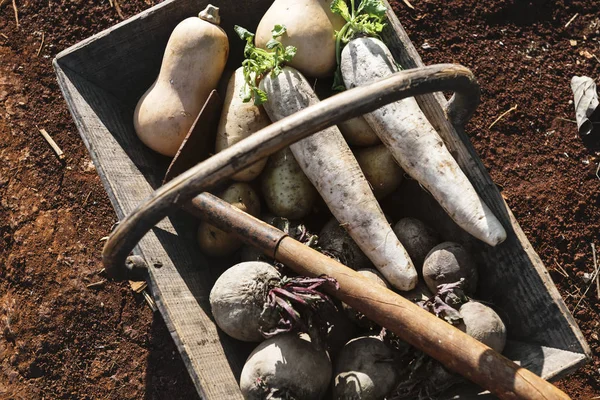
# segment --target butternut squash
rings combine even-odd
[[[138,101],[134,114],[134,126],[136,133],[142,142],[155,151],[167,156],[174,156],[212,90],[216,88],[225,66],[229,51],[228,39],[224,30],[218,26],[220,21],[218,8],[209,5],[198,17],[190,17],[179,23],[173,31],[167,43],[159,74],[156,80]]]
[[[339,16],[330,11],[329,0],[275,0],[271,6],[264,15],[257,28],[255,41],[255,45],[260,48],[266,49],[266,44],[272,38],[271,31],[275,25],[284,25],[288,31],[279,39],[284,46],[293,46],[297,48],[297,54],[287,65],[295,68],[308,77],[320,78],[332,75],[336,67],[336,46],[335,31],[341,29],[346,22]]]

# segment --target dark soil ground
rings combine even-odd
[[[88,289],[90,283],[102,281],[100,255],[102,241],[117,219],[61,96],[50,62],[57,52],[122,20],[110,2],[84,2],[80,0],[16,0],[19,24],[17,28],[11,0],[0,0],[0,399],[76,398],[81,399],[192,399],[197,396],[164,323],[126,283],[110,282]],[[600,78],[600,17],[596,0],[568,1],[545,1],[497,0],[482,2],[462,0],[412,0],[415,9],[408,8],[402,0],[392,4],[426,63],[453,62],[472,68],[482,87],[482,103],[467,130],[482,159],[553,278],[594,352],[593,361],[557,385],[575,399],[590,399],[600,394],[600,359],[598,354],[599,303],[594,286],[588,291],[582,274],[593,272],[591,243],[600,246],[600,180],[596,175],[600,154],[584,148],[577,134],[569,83],[573,74]],[[37,130],[46,128],[67,155],[61,164]],[[120,5],[125,18],[152,5],[151,0],[130,0]],[[513,106],[518,107],[489,129],[495,119]]]

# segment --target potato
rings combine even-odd
[[[460,244],[452,242],[443,242],[432,249],[426,256],[423,266],[423,277],[428,287],[432,292],[437,293],[437,286],[441,284],[458,282],[461,278],[465,279],[463,290],[468,294],[474,293],[476,289],[478,280],[478,272],[475,264],[471,257]]]
[[[219,276],[210,292],[209,299],[213,316],[217,325],[228,335],[239,340],[249,342],[260,342],[264,339],[260,331],[261,315],[270,287],[271,281],[280,279],[282,275],[272,266],[263,262],[243,262],[232,266]]]
[[[198,230],[197,239],[202,252],[207,255],[215,257],[219,257],[228,255],[237,250],[242,246],[242,242],[238,239],[233,234],[227,233],[211,225],[205,221],[201,221]],[[260,213],[260,200],[254,190],[247,183],[234,183],[224,190],[219,197],[225,201],[242,210],[251,215],[255,216]]]
[[[341,351],[335,363],[335,373],[333,393],[333,399],[338,400],[356,399],[365,400],[381,400],[395,388],[399,379],[399,371],[394,364],[394,352],[379,337],[361,337],[348,342]]]
[[[353,146],[362,147],[373,146],[381,143],[380,139],[375,133],[370,126],[362,116],[360,116],[343,122],[337,125],[342,134],[348,143]]]
[[[239,67],[230,78],[225,97],[218,127],[215,145],[215,151],[219,152],[233,145],[270,124],[271,123],[262,106],[257,106],[252,102],[243,102],[240,92],[245,84],[242,67]],[[261,173],[267,162],[267,158],[265,158],[233,175],[232,179],[239,181],[250,181],[254,179]]]
[[[299,219],[304,217],[309,214],[318,195],[316,190],[304,173],[294,157],[290,149],[286,148],[270,156],[269,160],[261,175],[261,186],[263,195],[266,203],[271,212],[277,216],[292,219]]]
[[[506,329],[503,322],[496,312],[489,307],[479,302],[473,301],[469,301],[461,306],[459,310],[463,323],[457,326],[460,329],[469,335],[500,353],[503,351],[506,343]]]
[[[335,218],[331,218],[319,233],[319,247],[326,252],[328,252],[338,258],[341,263],[355,270],[372,267],[372,263],[350,236],[343,227],[341,227]]]
[[[407,251],[418,272],[422,275],[422,269],[425,258],[431,249],[440,243],[439,235],[431,228],[416,218],[403,218],[395,224],[393,230],[396,235]]]
[[[374,194],[377,199],[383,198],[396,190],[400,185],[403,179],[404,172],[398,165],[385,145],[381,145],[353,150],[354,154],[364,174],[371,186]]]

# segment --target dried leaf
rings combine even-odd
[[[600,111],[598,111],[599,100],[595,82],[592,78],[581,76],[574,76],[571,81],[571,86],[574,96],[575,113],[579,134],[582,139],[587,146],[593,145],[596,142],[600,141],[600,130],[598,127],[600,123]]]

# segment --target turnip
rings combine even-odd
[[[370,147],[355,149],[354,154],[367,180],[371,186],[374,194],[377,199],[381,199],[393,192],[399,187],[403,180],[404,172],[398,165],[393,157],[385,145],[379,145]],[[405,243],[401,242],[406,248]],[[411,258],[414,264],[415,260]]]
[[[432,249],[427,255],[423,264],[423,277],[428,287],[433,293],[437,293],[439,285],[457,282],[462,278],[464,281],[463,288],[467,294],[473,294],[477,288],[478,276],[478,271],[476,265],[471,256],[460,244],[452,242],[443,242]]]
[[[202,108],[211,91],[216,88],[225,67],[229,51],[229,45],[226,33],[219,25],[219,9],[210,5],[196,17],[191,17],[184,20],[177,25],[169,38],[157,79],[139,100],[134,111],[133,122],[136,133],[142,142],[153,150],[167,156],[174,156]]]
[[[330,328],[329,324],[318,314],[322,307],[334,306],[328,296],[318,290],[325,283],[337,285],[335,281],[326,277],[315,278],[297,277],[292,278],[282,277],[275,267],[265,262],[256,261],[239,263],[228,269],[217,279],[211,291],[209,298],[213,315],[218,326],[227,334],[239,340],[253,342],[268,338],[280,333],[295,331],[309,333],[314,346],[321,346]]]
[[[277,216],[292,219],[299,219],[305,217],[311,212],[318,194],[316,190],[299,165],[288,147],[270,156],[268,162],[261,175],[261,185],[263,196],[268,208]]]
[[[290,146],[295,158],[307,176],[319,192],[334,216],[378,269],[394,287],[400,290],[410,290],[416,284],[417,274],[407,253],[395,236],[347,144],[337,127],[330,127]],[[255,52],[252,44],[253,34],[237,29],[241,37],[247,40],[245,53],[248,58],[244,63],[248,68],[247,76],[250,90],[260,102],[271,99],[263,105],[271,120],[278,121],[319,101],[310,84],[298,71],[289,67],[281,67],[281,62],[287,62],[294,52],[289,52],[274,38],[270,43],[274,60],[265,61],[264,51]],[[273,31],[274,37],[281,36],[285,29],[277,25]],[[256,78],[264,74],[259,89],[256,85]]]
[[[242,242],[233,234],[225,232],[213,226],[206,221],[202,221],[199,226],[197,236],[199,245],[203,253],[215,257],[220,257],[229,255],[237,250],[242,246]],[[260,212],[260,201],[258,196],[251,186],[245,183],[239,182],[232,184],[221,193],[219,197],[234,206],[256,217]]]
[[[315,400],[322,399],[329,385],[332,373],[331,363],[326,351],[315,347],[311,342],[294,334],[285,334],[276,336],[261,343],[249,356],[242,370],[240,380],[240,388],[245,400],[285,399],[302,400]]]
[[[348,342],[341,351],[335,363],[335,373],[333,395],[334,400],[381,400],[396,387],[399,377],[399,373],[394,361],[394,351],[378,337],[360,337]]]
[[[400,219],[394,226],[394,232],[409,254],[418,272],[421,272],[425,258],[431,249],[440,243],[439,235],[431,228],[418,219],[409,217]]]
[[[413,350],[409,352],[412,353],[412,357],[408,358],[403,364],[400,374],[401,376],[399,384],[388,397],[391,400],[426,400],[442,398],[439,395],[454,385],[464,381],[461,376],[451,373],[443,367],[443,365],[421,352]]]
[[[421,111],[414,98],[407,98],[400,101],[389,104],[365,115],[366,120],[390,151],[403,170],[427,189],[458,225],[475,237],[494,247],[506,239],[506,232],[499,221],[481,199],[446,147],[438,134]],[[378,39],[364,36],[375,36],[382,30],[386,9],[382,2],[374,1],[364,1],[355,9],[353,0],[350,10],[344,0],[334,0],[331,8],[349,22],[338,33],[338,48],[342,43],[346,43],[338,63],[346,89],[368,84],[399,71],[398,67],[388,48]]]
[[[501,354],[506,344],[506,329],[503,322],[496,312],[489,307],[479,302],[473,301],[469,301],[461,306],[459,310],[463,323],[457,327],[469,335],[490,347]]]
[[[217,131],[215,146],[215,151],[218,152],[226,148],[231,146],[271,123],[269,119],[262,107],[247,102],[243,102],[239,94],[245,84],[243,70],[240,66],[235,72],[229,80]],[[264,159],[232,176],[233,180],[246,181],[250,181],[256,178],[266,165],[267,158]]]
[[[337,125],[340,131],[348,143],[353,146],[362,147],[374,146],[381,143],[379,138],[372,129],[369,124],[365,121],[364,117],[360,116],[361,117],[356,117],[343,122]]]
[[[371,267],[372,263],[370,261],[350,236],[347,231],[343,228],[335,218],[331,218],[320,231],[318,237],[318,242],[320,251],[338,260],[343,264],[355,270]]]
[[[251,342],[258,342],[264,339],[260,331],[261,323],[260,319],[269,291],[274,287],[273,282],[281,279],[279,272],[272,266],[263,262],[244,262],[227,269],[216,281],[210,293],[209,300],[213,316],[217,325],[230,336],[239,340]]]

